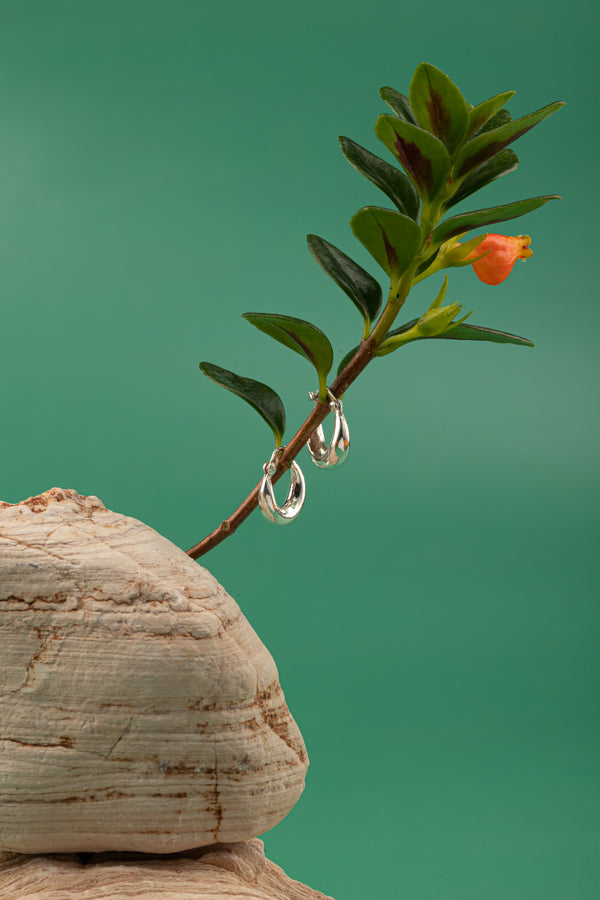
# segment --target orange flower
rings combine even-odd
[[[529,248],[532,239],[526,235],[520,235],[515,237],[498,234],[488,234],[485,238],[469,256],[476,258],[485,252],[486,255],[472,263],[476,275],[483,282],[490,285],[497,285],[506,279],[510,273],[517,259],[524,260],[533,255],[533,251]]]

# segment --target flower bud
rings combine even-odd
[[[468,254],[476,260],[472,264],[476,275],[483,282],[490,285],[496,285],[505,280],[510,273],[517,259],[525,259],[532,256],[533,252],[530,248],[531,239],[528,235],[508,236],[497,234],[488,234],[472,254]],[[474,258],[486,253],[479,259]]]
[[[435,308],[431,307],[421,317],[416,324],[415,329],[419,336],[426,337],[432,337],[444,333],[462,307],[460,303],[454,303],[448,306]]]

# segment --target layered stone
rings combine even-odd
[[[75,897],[86,897],[92,900],[122,900],[142,897],[146,900],[213,900],[324,900],[333,900],[325,895],[289,878],[282,869],[265,858],[262,841],[256,839],[245,843],[221,844],[162,858],[150,858],[135,854],[114,853],[31,857],[18,854],[0,853],[0,896],[18,900],[71,900]]]
[[[164,537],[138,520],[109,511],[98,499],[57,488],[18,504],[0,505],[0,848],[28,853],[120,850],[167,853],[224,841],[245,841],[269,830],[288,813],[302,792],[308,762],[302,737],[286,706],[274,661],[231,597],[210,574]]]

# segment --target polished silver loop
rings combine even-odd
[[[343,412],[342,401],[336,398],[328,387],[329,405],[334,414],[334,429],[331,441],[326,445],[323,426],[319,425],[310,437],[307,443],[307,448],[314,463],[320,468],[339,468],[348,456],[350,441],[349,428]],[[309,392],[309,398],[318,403],[318,393]]]
[[[282,506],[278,506],[275,499],[272,478],[277,468],[276,458],[285,448],[279,447],[273,451],[270,459],[263,467],[264,475],[259,490],[258,503],[263,516],[269,521],[277,525],[285,525],[292,521],[299,513],[304,503],[306,493],[304,476],[300,468],[295,461],[291,463],[290,473],[291,482],[287,497]]]

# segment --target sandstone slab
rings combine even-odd
[[[81,856],[75,854],[56,856],[26,856],[19,854],[0,853],[0,896],[17,900],[71,900],[76,897],[84,897],[88,900],[124,900],[130,898],[184,900],[283,900],[333,900],[325,895],[287,877],[283,870],[265,858],[262,841],[256,839],[245,843],[218,844],[198,850],[161,858],[145,858],[138,854],[96,854]]]
[[[285,703],[274,661],[231,597],[208,572],[161,535],[138,520],[107,510],[99,499],[56,488],[21,503],[0,505],[0,849],[34,853],[119,850],[168,853],[218,842],[245,841],[269,830],[289,812],[301,793],[308,761],[302,737]]]

